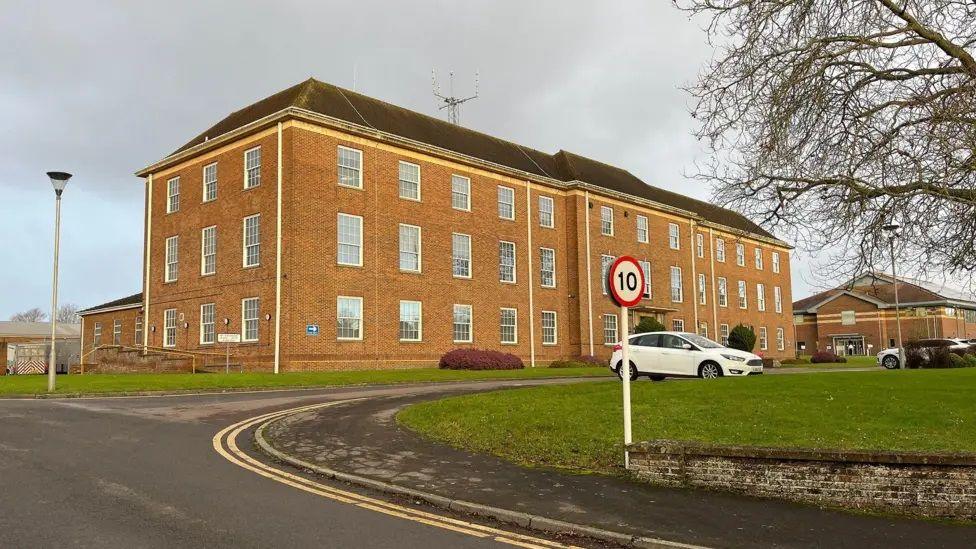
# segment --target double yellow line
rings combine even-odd
[[[224,428],[213,437],[213,446],[216,452],[229,461],[243,468],[286,485],[329,499],[412,521],[481,538],[490,538],[499,542],[520,547],[539,549],[574,547],[542,539],[421,511],[322,484],[267,465],[249,456],[238,447],[237,438],[241,433],[259,423],[272,421],[286,415],[328,407],[360,399],[347,400],[309,405],[261,415],[247,419]]]

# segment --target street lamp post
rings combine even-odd
[[[905,357],[903,355],[903,350],[902,333],[900,321],[900,307],[898,289],[898,283],[894,247],[895,238],[899,237],[900,229],[900,225],[896,223],[892,223],[883,226],[882,228],[889,236],[894,292],[896,311],[897,343],[899,351],[899,365],[904,368]]]
[[[61,196],[68,180],[71,178],[71,174],[63,172],[48,172],[47,174],[55,191],[56,199],[53,276],[51,314],[51,334],[50,355],[48,367],[48,392],[53,392],[55,388],[56,364],[56,340],[57,318],[58,272],[60,229],[60,216]]]

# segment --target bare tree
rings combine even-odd
[[[57,319],[58,323],[70,323],[72,324],[81,322],[78,313],[79,307],[71,302],[58,306]]]
[[[713,183],[715,201],[738,210],[815,255],[826,277],[835,278],[868,268],[886,266],[891,259],[882,226],[895,221],[902,226],[902,237],[896,240],[900,268],[922,275],[969,278],[976,266],[976,64],[972,53],[976,40],[976,3],[972,0],[673,0],[678,8],[706,18],[708,35],[717,46],[716,55],[690,90],[697,101],[692,113],[701,123],[696,135],[710,146],[710,155],[697,175]]]
[[[15,314],[10,317],[10,321],[25,322],[41,322],[46,320],[48,315],[39,308],[35,307],[25,311]]]

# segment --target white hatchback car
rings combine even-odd
[[[729,348],[697,334],[682,332],[654,332],[631,335],[629,339],[630,377],[632,381],[643,375],[655,380],[660,380],[666,377],[698,377],[711,379],[723,376],[742,376],[763,374],[763,358],[751,353]],[[622,366],[621,345],[617,343],[614,347],[609,364],[610,369],[620,375]]]

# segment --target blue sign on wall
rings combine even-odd
[[[306,329],[306,336],[319,336],[319,326],[316,324],[307,324]]]

